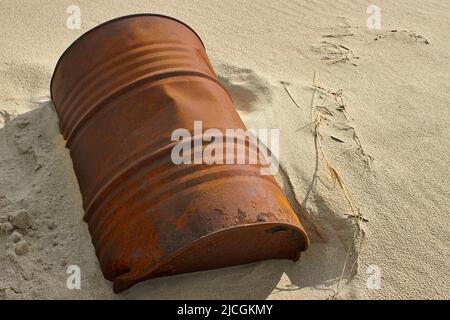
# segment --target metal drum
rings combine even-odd
[[[57,63],[51,85],[52,98],[58,114],[61,130],[67,142],[82,195],[85,215],[104,277],[114,282],[114,292],[118,293],[145,279],[176,274],[230,266],[268,259],[298,259],[300,252],[308,247],[308,239],[295,213],[273,177],[260,174],[260,164],[175,164],[170,155],[177,142],[171,140],[172,132],[180,127],[194,133],[194,121],[202,121],[203,129],[216,128],[224,132],[228,129],[246,129],[235,109],[231,97],[217,79],[199,36],[186,25],[172,18],[149,13],[123,17],[107,22],[85,33],[68,48]],[[242,146],[252,152],[254,143],[247,139]],[[236,151],[226,149],[223,156]]]

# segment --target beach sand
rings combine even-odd
[[[368,1],[259,1],[170,1],[164,0],[142,1],[32,1],[3,0],[0,4],[0,106],[3,116],[0,125],[0,299],[188,299],[450,299],[450,212],[449,208],[450,110],[450,4],[443,1],[377,1],[381,11],[381,30],[370,30],[366,26]],[[243,266],[157,279],[144,282],[119,295],[112,294],[112,284],[102,276],[83,216],[81,197],[69,154],[58,128],[58,120],[50,99],[49,86],[53,69],[60,55],[79,36],[96,25],[116,17],[144,12],[170,15],[187,23],[201,36],[220,79],[233,96],[237,109],[248,128],[279,128],[281,145],[279,182],[292,204],[305,220],[312,243],[299,261],[266,261]],[[71,30],[66,27],[67,7],[73,3],[81,9],[81,30]],[[69,290],[66,285],[68,265],[78,265],[81,270],[81,290]],[[362,216],[358,226],[352,215]],[[16,226],[9,224],[16,217]]]

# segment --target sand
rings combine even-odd
[[[233,299],[450,299],[449,179],[450,139],[450,65],[449,4],[444,1],[378,1],[381,11],[381,30],[369,30],[366,25],[368,1],[230,1],[75,1],[81,9],[81,30],[68,30],[66,9],[73,1],[27,1],[3,0],[0,5],[0,110],[4,110],[0,128],[0,299],[136,299],[224,298]],[[303,206],[312,245],[298,262],[268,261],[237,267],[152,280],[142,283],[119,295],[112,294],[111,284],[101,274],[83,215],[81,198],[69,154],[58,128],[58,120],[49,97],[49,82],[58,57],[73,40],[97,24],[119,16],[141,12],[151,12],[171,15],[191,25],[201,36],[220,79],[233,95],[239,113],[249,128],[281,128],[281,171],[277,178],[294,207]],[[67,267],[78,264],[81,271],[81,290],[69,290],[66,285]],[[353,204],[353,212],[340,183],[344,183]],[[364,219],[357,225],[351,214],[361,215]],[[379,270],[382,274],[380,283],[374,278]],[[317,132],[320,142],[314,139]]]

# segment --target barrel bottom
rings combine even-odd
[[[293,225],[280,223],[258,223],[260,224],[238,226],[216,232],[203,237],[167,257],[155,266],[141,270],[129,270],[113,279],[113,289],[115,293],[119,293],[142,281],[153,278],[233,266],[271,259],[289,259],[295,261],[299,259],[301,251],[305,249],[308,240],[304,231]]]

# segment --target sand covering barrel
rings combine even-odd
[[[85,216],[104,277],[114,282],[114,292],[120,292],[145,279],[182,273],[225,267],[268,259],[298,259],[300,252],[307,248],[308,240],[302,225],[274,178],[260,173],[260,164],[175,164],[171,158],[171,152],[176,142],[171,141],[171,133],[180,127],[194,132],[194,121],[202,121],[203,128],[234,129],[246,129],[234,107],[231,97],[217,79],[200,38],[191,28],[175,19],[154,14],[143,14],[123,17],[107,22],[85,33],[68,48],[57,63],[51,85],[51,94],[60,122],[60,128],[69,148],[82,196]],[[244,148],[250,148],[251,142],[246,141]]]

